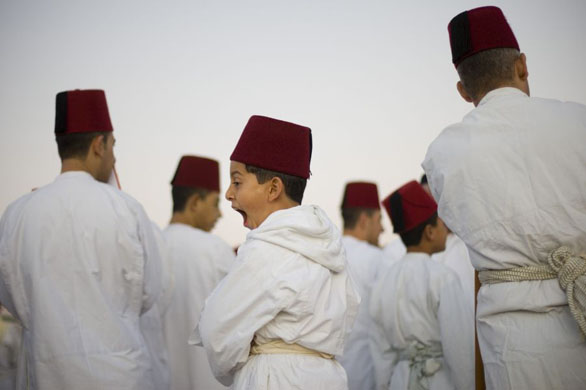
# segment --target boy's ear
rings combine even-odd
[[[432,241],[434,237],[435,233],[434,226],[430,224],[427,224],[424,229],[423,232],[422,238],[424,238],[428,241]]]
[[[268,199],[269,201],[273,201],[279,198],[284,191],[284,185],[281,179],[277,177],[274,177],[270,180],[268,190]]]
[[[197,207],[201,199],[199,195],[197,194],[193,194],[188,198],[186,206],[187,206],[186,209],[192,211],[194,211]]]

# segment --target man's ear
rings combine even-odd
[[[473,99],[472,98],[465,89],[461,81],[458,81],[457,84],[457,89],[462,98],[467,102],[472,103],[473,103]]]
[[[284,185],[282,181],[279,177],[273,177],[268,184],[269,184],[268,189],[268,199],[269,201],[273,201],[279,198],[283,192],[284,190]]]
[[[92,143],[91,141],[89,152],[96,155],[100,157],[103,157],[105,153],[106,149],[105,135],[101,134],[93,138]]]
[[[519,57],[515,60],[515,71],[516,77],[518,77],[521,81],[526,82],[529,74],[526,59],[526,55],[522,52]]]

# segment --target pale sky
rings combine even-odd
[[[319,204],[341,228],[339,207],[345,182],[357,180],[376,181],[381,199],[405,182],[419,178],[426,148],[445,126],[458,121],[473,107],[462,100],[456,90],[457,75],[451,62],[447,24],[459,12],[482,5],[498,5],[503,9],[529,62],[531,95],[586,103],[586,4],[583,0],[455,1],[276,1],[23,1],[1,0],[0,5],[0,128],[3,138],[0,148],[0,212],[18,197],[53,180],[61,169],[53,134],[55,94],[66,89],[105,89],[116,138],[117,169],[123,189],[137,199],[160,228],[167,225],[171,210],[170,182],[181,154],[195,154],[220,160],[222,192],[229,184],[229,157],[249,117],[254,114],[270,116],[311,127],[314,140],[313,159],[304,204]],[[242,219],[222,196],[221,207],[223,216],[213,231],[233,246],[243,241],[248,230],[242,226]],[[393,239],[388,217],[385,213],[382,245]]]

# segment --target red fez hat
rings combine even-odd
[[[519,46],[514,34],[506,19],[500,8],[493,6],[486,6],[463,12],[453,18],[448,25],[452,55],[452,61],[456,67],[466,58],[484,50],[499,48],[513,48],[519,50]]]
[[[85,133],[83,132],[111,132],[113,129],[110,119],[105,94],[103,90],[72,90],[58,93],[56,97],[56,107],[55,134]]]
[[[384,199],[382,203],[390,217],[395,233],[401,234],[410,231],[426,221],[434,215],[437,211],[437,205],[435,201],[423,188],[417,181],[410,181]]]
[[[219,179],[219,163],[215,160],[201,157],[185,155],[181,158],[174,176],[171,182],[172,186],[177,186],[208,189],[207,190],[220,192]]]
[[[310,174],[310,164],[312,149],[312,137],[310,128],[279,120],[261,116],[251,116],[231,156],[230,160],[286,174],[308,179]]]
[[[376,184],[365,182],[351,182],[346,185],[341,209],[354,208],[380,209],[378,192]]]

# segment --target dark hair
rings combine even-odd
[[[366,213],[368,217],[372,217],[376,210],[377,209],[359,207],[357,208],[341,208],[343,222],[344,224],[344,229],[353,229],[356,225],[361,214]]]
[[[176,186],[172,186],[173,212],[180,212],[184,211],[188,199],[196,193],[202,199],[206,197],[211,191],[207,189],[194,187]]]
[[[110,132],[88,132],[84,133],[80,133],[58,134],[55,136],[59,155],[62,160],[72,158],[77,158],[82,159],[86,157],[93,139],[101,135],[104,135],[103,142],[106,143],[108,138],[107,135]]]
[[[259,184],[263,184],[274,177],[280,178],[284,185],[286,195],[296,203],[301,205],[307,180],[303,178],[257,167],[246,164],[246,168],[247,172],[254,174]]]
[[[425,227],[428,225],[436,226],[438,217],[437,212],[427,220],[416,227],[406,232],[400,234],[401,239],[406,247],[411,246],[418,245],[421,241]]]
[[[517,49],[509,48],[499,48],[482,51],[465,59],[458,65],[457,70],[462,84],[466,92],[475,100],[494,89],[498,88],[504,84],[513,80],[515,60],[519,57],[520,53]]]

